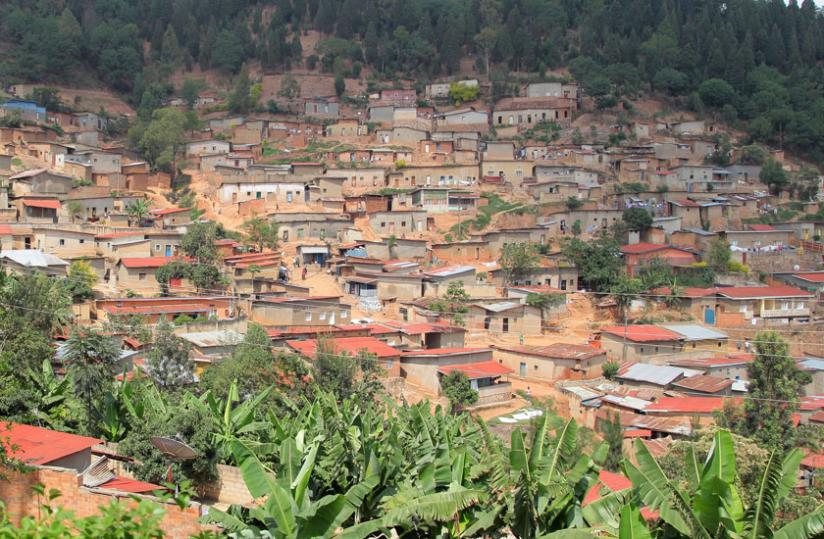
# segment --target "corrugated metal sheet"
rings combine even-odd
[[[728,335],[719,331],[695,324],[662,324],[663,327],[680,334],[688,341],[713,340],[727,339]]]
[[[668,385],[682,376],[689,377],[702,374],[702,371],[668,366],[637,363],[632,365],[623,373],[619,375],[619,378],[635,381],[651,383],[657,385],[664,386]]]

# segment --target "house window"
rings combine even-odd
[[[157,252],[161,251],[161,245],[159,244],[155,244],[154,249]]]
[[[311,322],[312,320],[312,314],[311,312],[307,312],[305,315],[305,321],[307,322]]]
[[[283,230],[282,237],[283,241],[288,241],[289,239],[289,231],[287,230]]]
[[[503,318],[502,321],[502,331],[504,332],[508,332],[509,330],[509,319],[507,318]]]
[[[340,318],[342,319],[346,319],[348,316],[348,311],[341,311],[340,314]]]
[[[138,275],[138,279],[141,281],[145,281],[147,276],[147,274],[145,273],[139,273]]]
[[[386,224],[385,222],[381,222],[381,228],[385,228]]]
[[[59,239],[59,244],[60,246],[64,246],[65,244],[65,239]]]
[[[79,239],[79,244],[83,244],[85,243],[85,239]]]
[[[321,312],[320,314],[319,312],[319,320],[324,321],[326,318],[326,314],[325,312]]]
[[[491,323],[491,319],[489,316],[485,316],[487,317],[484,317],[484,328],[485,330],[489,330]]]

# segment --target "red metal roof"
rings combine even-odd
[[[694,201],[686,199],[678,199],[676,200],[672,200],[671,202],[679,206],[688,207],[700,207],[700,205]]]
[[[479,352],[489,350],[486,348],[436,348],[432,349],[411,350],[402,353],[405,356],[432,356],[441,355],[464,354]]]
[[[626,430],[623,433],[624,438],[650,438],[652,435],[652,431],[647,429],[632,429]]]
[[[820,411],[813,414],[809,417],[809,421],[811,422],[818,423],[824,423],[824,411]]]
[[[632,487],[631,481],[622,475],[604,470],[599,471],[599,481],[587,492],[582,505],[586,506],[600,499],[601,497],[601,490],[605,488],[613,492],[624,490]],[[652,511],[645,507],[641,509],[641,516],[646,520],[656,520],[659,516],[658,512]]]
[[[751,287],[721,287],[716,289],[717,293],[723,296],[735,299],[743,299],[767,297],[813,297],[814,294],[791,286],[771,286],[761,287],[753,286]]]
[[[703,414],[708,414],[723,408],[725,397],[662,397],[657,401],[645,408],[645,413],[655,412],[664,413]],[[736,402],[741,399],[732,399]]]
[[[373,354],[379,358],[396,357],[400,355],[399,351],[374,337],[344,337],[342,338],[335,338],[330,341],[334,351],[339,354],[345,352],[351,355],[357,355],[362,352]],[[292,340],[285,341],[287,345],[299,353],[307,357],[314,357],[317,351],[318,341],[313,339],[304,341]]]
[[[151,214],[155,216],[164,216],[170,214],[186,212],[191,210],[190,208],[170,207],[171,208],[159,209],[151,210]]]
[[[158,268],[166,264],[175,260],[184,260],[184,259],[177,257],[151,256],[149,257],[126,257],[120,259],[120,263],[127,268]]]
[[[454,371],[458,371],[462,372],[470,379],[486,378],[505,375],[514,372],[509,368],[492,360],[465,364],[443,366],[438,368],[439,373],[447,375]]]
[[[637,244],[625,245],[621,246],[620,249],[621,252],[627,254],[638,254],[650,252],[667,248],[672,246],[665,244],[657,244],[642,242]]]
[[[800,407],[800,411],[805,411],[824,410],[824,395],[816,395],[812,396],[808,396],[802,397]]]
[[[824,468],[824,454],[811,453],[807,456],[801,461],[801,466],[808,468],[820,469]]]
[[[681,335],[667,329],[652,325],[642,324],[644,325],[612,326],[601,327],[601,332],[606,333],[635,342],[677,341],[684,339]]]
[[[143,236],[145,233],[145,231],[139,230],[133,231],[125,231],[109,233],[96,235],[94,239],[98,240],[113,239],[117,238],[135,236]]]
[[[676,387],[703,393],[717,393],[724,390],[732,385],[733,381],[727,378],[709,375],[699,375],[690,377],[677,381],[673,384]]]
[[[801,273],[793,274],[793,278],[794,277],[811,282],[824,283],[824,272],[816,272],[814,273]]]
[[[765,224],[750,224],[749,226],[750,230],[755,231],[772,231],[776,230],[774,226]]]
[[[160,490],[166,490],[166,488],[162,486],[154,484],[126,478],[117,477],[99,486],[99,488],[114,490],[136,494],[149,493]]]
[[[94,438],[65,433],[33,426],[8,422],[0,422],[0,442],[4,445],[9,456],[15,459],[31,465],[43,465],[90,448],[102,442],[102,440]]]
[[[59,210],[61,206],[59,200],[53,199],[23,199],[22,203],[26,206],[46,209],[50,209]]]

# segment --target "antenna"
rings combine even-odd
[[[163,455],[166,458],[172,462],[181,462],[194,459],[198,456],[195,450],[185,443],[174,438],[166,437],[152,437],[151,442]],[[172,464],[170,464],[167,471],[167,481],[172,484]],[[178,487],[175,483],[175,496],[178,496]]]

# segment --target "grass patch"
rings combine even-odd
[[[499,196],[493,193],[483,193],[482,197],[488,200],[488,204],[479,208],[477,216],[473,219],[468,219],[450,227],[451,236],[458,240],[463,240],[467,239],[469,232],[482,230],[490,224],[493,215],[507,211],[520,211],[521,209],[528,210],[521,204],[508,202],[504,200]]]

